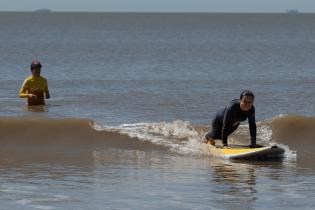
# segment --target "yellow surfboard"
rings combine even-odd
[[[285,151],[284,149],[276,145],[268,146],[264,146],[257,148],[250,148],[249,146],[235,145],[230,145],[230,147],[225,148],[209,145],[209,150],[211,155],[218,157],[221,157],[229,159],[239,159],[258,160],[277,159],[282,158]]]

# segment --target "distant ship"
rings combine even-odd
[[[300,12],[297,10],[287,10],[286,13],[289,14],[298,14]]]
[[[41,13],[48,13],[52,11],[49,9],[37,9],[39,10],[35,10],[34,12]]]

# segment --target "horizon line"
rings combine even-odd
[[[265,11],[70,11],[72,10],[67,11],[63,11],[53,10],[45,8],[41,9],[31,10],[0,10],[0,12],[15,13],[37,13],[41,14],[52,13],[163,13],[175,13],[192,14],[196,13],[205,14],[286,14],[290,15],[307,14],[315,14],[315,12],[302,12],[297,10],[297,12],[295,13],[290,13],[290,11],[294,11],[295,10],[277,11],[273,11],[269,12]],[[49,10],[47,11],[40,11],[42,10]]]

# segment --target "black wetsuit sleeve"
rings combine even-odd
[[[256,127],[255,114],[255,110],[253,106],[253,110],[251,114],[250,115],[249,117],[248,115],[248,120],[250,132],[251,138],[251,145],[256,145]]]
[[[228,105],[225,112],[223,120],[222,129],[222,141],[223,145],[227,145],[228,131],[228,127],[230,123],[230,121],[232,117],[231,118],[233,111],[234,103],[232,103]]]

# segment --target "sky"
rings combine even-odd
[[[111,12],[284,12],[287,10],[298,10],[301,12],[315,12],[315,0],[0,0],[0,11],[33,11],[37,9],[47,8],[53,11],[80,11]]]

